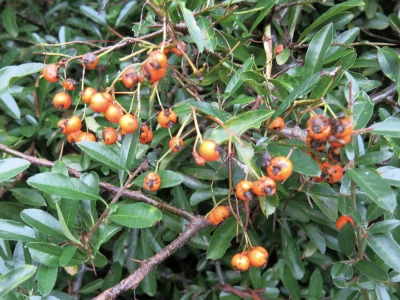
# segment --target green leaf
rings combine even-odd
[[[354,127],[356,131],[357,130],[364,128],[367,124],[371,117],[373,113],[374,103],[366,93],[361,93],[361,94],[358,100],[354,105],[353,110],[354,115],[353,116]]]
[[[296,300],[300,300],[301,298],[300,289],[298,283],[298,282],[295,277],[293,277],[292,273],[286,263],[282,269],[280,273],[280,277],[284,286],[289,292],[291,299]]]
[[[58,240],[65,241],[66,237],[63,232],[59,221],[48,213],[39,209],[26,209],[21,212],[21,217],[26,223],[47,235]]]
[[[328,219],[333,222],[336,222],[338,211],[338,207],[337,198],[335,197],[329,197],[321,196],[316,194],[310,193],[311,198],[313,199],[315,203]]]
[[[359,272],[375,280],[382,281],[388,281],[389,278],[387,273],[378,265],[375,263],[371,261],[365,260],[359,260],[354,266]]]
[[[18,36],[19,32],[18,26],[16,20],[16,12],[12,6],[8,4],[9,5],[5,5],[5,6],[2,13],[3,25],[11,36],[16,37]]]
[[[360,165],[373,165],[390,159],[393,155],[393,153],[389,151],[372,151],[374,152],[369,152],[361,156],[357,159],[357,164]]]
[[[29,265],[25,265],[23,266],[15,269],[5,274],[1,275],[0,276],[0,297],[4,296],[9,292],[16,288],[27,280],[35,274],[37,268],[35,266]]]
[[[49,295],[52,291],[55,285],[57,278],[58,272],[58,268],[53,268],[42,265],[41,264],[38,270],[38,275],[37,279],[38,283],[38,289],[41,295],[45,296]]]
[[[122,159],[125,163],[125,164],[129,170],[133,167],[135,159],[135,155],[137,150],[138,143],[138,139],[140,134],[140,130],[136,130],[135,132],[130,134],[126,134],[122,142],[119,154]]]
[[[369,233],[388,233],[390,232],[397,227],[400,226],[400,222],[399,220],[391,219],[392,220],[387,220],[378,222],[372,225],[368,230]]]
[[[252,26],[250,30],[250,32],[251,32],[263,21],[265,17],[269,12],[276,2],[276,0],[269,0],[265,1],[262,1],[258,2],[263,4],[263,8],[261,12],[259,13],[258,14],[257,18],[252,22]]]
[[[382,122],[376,123],[369,127],[373,130],[369,132],[371,132],[378,135],[382,135],[388,137],[393,137],[400,138],[400,122],[396,121],[385,121],[387,122]]]
[[[116,212],[111,215],[111,220],[116,223],[130,228],[144,228],[153,226],[156,222],[161,221],[162,215],[160,210],[150,205],[143,203],[136,203],[132,204],[128,204],[119,206]]]
[[[238,225],[237,221],[234,217],[230,217],[220,226],[216,229],[211,239],[210,245],[207,250],[207,259],[211,259],[215,260],[223,257],[227,250],[229,246],[231,241],[236,234],[240,234],[242,232],[242,228]]]
[[[392,299],[389,294],[384,285],[382,284],[377,284],[375,288],[376,296],[377,296],[377,300],[388,300]]]
[[[198,24],[202,32],[203,40],[204,40],[205,48],[212,52],[214,52],[216,48],[217,44],[217,40],[215,34],[215,30],[210,20],[205,17],[201,16],[198,19]]]
[[[328,24],[315,35],[311,41],[306,54],[305,61],[303,69],[303,80],[321,70],[324,58],[329,48],[333,38],[333,24]]]
[[[61,255],[60,258],[59,262],[60,266],[66,266],[70,262],[72,258],[75,254],[77,250],[77,247],[74,245],[68,245],[66,246],[65,246]]]
[[[20,223],[15,221],[9,220],[0,219],[0,238],[4,239],[5,240],[11,240],[27,242],[36,241],[35,233],[33,229]]]
[[[20,173],[24,171],[30,166],[30,162],[26,160],[18,158],[10,158],[6,159],[0,160],[0,182],[3,182],[14,177]]]
[[[230,130],[239,136],[244,133],[250,129],[256,129],[260,128],[261,124],[267,120],[273,113],[273,111],[265,110],[255,110],[246,112],[229,120],[225,124]],[[211,138],[213,140],[218,144],[221,144],[229,140],[229,133],[225,129],[220,126],[217,126],[212,133]]]
[[[356,238],[355,233],[353,226],[349,223],[346,223],[341,229],[339,232],[339,236],[338,238],[339,242],[339,246],[344,255],[349,256],[351,255],[355,248],[355,242]]]
[[[399,265],[400,257],[400,246],[390,237],[384,234],[369,234],[367,239],[365,239],[369,247],[388,265],[396,271],[400,273],[400,263]]]
[[[21,115],[20,110],[16,102],[12,96],[12,95],[6,92],[7,93],[0,94],[0,103],[1,105],[4,109],[7,114],[15,119],[20,119]]]
[[[98,278],[98,279],[95,280],[89,283],[82,287],[79,291],[80,294],[87,294],[92,293],[99,289],[100,289],[103,284],[103,279]]]
[[[192,210],[190,206],[185,192],[182,187],[183,186],[178,185],[173,188],[174,198],[174,203],[177,207],[185,209],[187,211],[192,212]]]
[[[26,76],[31,74],[40,72],[43,68],[44,65],[41,63],[26,63],[28,64],[24,64],[17,66],[8,66],[1,69],[0,70],[0,95],[7,91],[7,88],[8,90],[10,84],[11,84],[18,79]]]
[[[307,300],[317,300],[322,298],[323,296],[323,280],[319,269],[315,269],[310,279],[310,281]]]
[[[300,258],[300,254],[299,247],[297,244],[295,239],[291,237],[285,228],[284,232],[285,244],[286,244],[283,250],[283,256],[292,273],[293,277],[299,280],[304,277],[305,269],[303,263]]]
[[[381,177],[375,170],[367,169],[348,169],[347,171],[350,175],[350,176],[361,190],[366,193],[368,197],[378,205],[386,210],[393,211],[396,207],[396,198],[391,188]]]
[[[101,198],[96,191],[81,181],[75,178],[71,178],[60,174],[46,172],[44,173],[36,174],[28,179],[27,183],[35,188],[40,190],[57,196],[75,200],[101,200]]]
[[[391,166],[385,166],[377,169],[377,170],[383,179],[390,185],[396,186],[399,187],[400,185],[400,168],[396,168]]]
[[[183,176],[176,172],[171,171],[167,170],[159,170],[158,173],[161,179],[161,184],[160,189],[165,188],[172,187],[181,184],[184,180]],[[133,182],[136,186],[143,187],[144,178],[147,174],[148,173],[143,173],[134,180]]]
[[[333,6],[320,16],[309,26],[302,32],[299,38],[299,40],[301,40],[305,37],[312,31],[336,15],[344,11],[352,8],[355,7],[365,5],[363,4],[365,3],[360,0],[351,0]]]
[[[189,104],[197,109],[196,110],[206,115],[213,116],[224,122],[230,118],[230,115],[226,111],[218,109],[219,108],[214,106],[209,103],[203,102],[194,102]]]
[[[28,249],[29,247],[29,251],[33,259],[42,264],[46,266],[56,268],[60,267],[59,261],[61,256],[63,252],[63,248],[59,246],[53,244],[38,242],[32,242],[25,245]],[[85,257],[77,253],[73,257],[67,265],[68,266],[75,266],[83,263],[86,259]]]
[[[250,70],[253,62],[253,58],[251,57],[245,61],[241,68],[239,68],[235,71],[233,75],[229,81],[226,86],[225,93],[227,97],[228,97],[236,92],[239,87],[243,85],[243,81],[241,79],[241,74],[246,71]]]
[[[127,170],[126,164],[122,161],[121,157],[114,152],[108,147],[105,145],[100,143],[86,142],[80,142],[75,144],[82,150],[86,153],[92,158],[112,168],[119,170]]]
[[[79,239],[72,234],[68,227],[63,215],[63,212],[62,212],[58,203],[56,203],[57,213],[58,211],[58,216],[62,230],[62,231],[67,238],[71,241],[79,245],[83,245],[82,244]]]
[[[193,206],[197,205],[199,203],[212,198],[212,196],[216,197],[220,196],[227,197],[229,191],[228,189],[220,188],[215,188],[212,190],[209,188],[204,188],[206,189],[201,189],[194,192],[191,197],[190,200],[190,205]]]
[[[399,78],[400,72],[400,59],[394,50],[391,49],[387,47],[382,47],[384,48],[378,48],[377,57],[378,55],[378,61],[382,70],[382,71],[387,77],[393,81],[397,82]]]
[[[184,19],[189,31],[190,35],[196,44],[199,52],[202,53],[204,50],[204,42],[201,30],[196,21],[191,11],[184,6],[186,5],[182,2],[179,2],[180,5]]]
[[[126,3],[121,10],[117,18],[115,25],[115,27],[117,27],[123,22],[133,13],[134,13],[137,7],[137,1],[131,1],[127,3]]]
[[[107,26],[106,16],[104,12],[104,10],[100,15],[97,11],[90,7],[85,5],[81,5],[79,8],[79,9],[83,15],[87,17],[96,23],[97,23],[103,26]]]
[[[21,203],[26,204],[32,206],[47,206],[47,204],[43,196],[34,190],[33,189],[25,188],[15,188],[12,190],[12,194],[15,198],[15,199]]]

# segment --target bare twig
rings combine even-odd
[[[380,92],[376,94],[371,96],[371,100],[377,103],[383,102],[397,93],[396,84],[397,83],[393,83],[385,89]]]

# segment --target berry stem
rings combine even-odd
[[[202,144],[203,142],[203,141],[200,131],[198,124],[197,119],[195,108],[192,108],[193,118],[195,126],[197,132],[197,136],[200,140]]]

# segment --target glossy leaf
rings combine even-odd
[[[14,177],[15,176],[24,171],[30,166],[30,162],[26,160],[17,158],[10,158],[6,159],[0,160],[0,182],[3,182]]]
[[[9,220],[0,219],[0,238],[4,239],[5,240],[12,240],[17,241],[28,242],[35,241],[36,239],[34,230],[30,227],[26,226],[21,223],[15,221]]]
[[[161,184],[160,189],[165,188],[172,187],[181,184],[184,180],[183,176],[176,172],[171,171],[167,170],[159,170],[158,173],[161,179]],[[143,173],[134,180],[133,182],[136,186],[143,187],[144,177],[145,177],[147,173]]]
[[[119,155],[112,151],[110,148],[103,144],[90,142],[80,142],[76,145],[92,158],[100,162],[105,164],[110,167],[119,170],[128,170],[125,164],[122,160]]]
[[[57,279],[58,272],[58,268],[52,268],[42,265],[41,264],[38,270],[38,287],[39,291],[42,296],[46,296],[50,294],[50,293],[54,287]]]
[[[96,190],[93,189],[78,179],[64,176],[64,175],[52,173],[43,173],[32,176],[28,179],[27,183],[32,186],[38,189],[43,191],[57,196],[75,200],[99,200],[101,199]]]
[[[382,281],[388,281],[388,276],[387,274],[380,266],[373,262],[368,260],[359,260],[354,266],[359,272],[375,280]]]
[[[15,188],[11,191],[16,200],[21,203],[28,205],[35,206],[47,206],[46,202],[43,196],[39,193],[32,189],[26,188]]]
[[[35,274],[37,267],[36,267],[32,265],[25,265],[23,266],[15,269],[5,274],[0,275],[0,297],[6,296],[6,294],[16,288]]]
[[[18,79],[26,76],[32,74],[37,73],[42,70],[44,65],[41,63],[27,63],[22,65],[14,66],[8,66],[1,69],[0,70],[0,94],[3,94],[8,88],[10,84],[11,84]]]
[[[29,251],[33,259],[42,264],[46,266],[56,268],[60,267],[59,262],[63,252],[63,248],[57,245],[39,242],[33,242],[26,244],[27,249],[29,247]],[[87,259],[81,255],[76,253],[67,265],[68,266],[75,266],[83,263]]]
[[[370,127],[372,129],[371,132],[378,135],[383,135],[383,136],[400,138],[400,122],[392,121],[388,121],[384,122],[376,123]]]
[[[135,159],[135,155],[137,150],[139,134],[140,134],[140,130],[136,130],[134,133],[130,134],[126,134],[122,142],[120,150],[119,155],[125,163],[128,169],[132,169]]]
[[[20,109],[19,108],[15,100],[12,96],[11,94],[7,93],[2,93],[4,94],[0,94],[0,103],[1,105],[5,110],[7,114],[16,119],[20,119],[21,115]]]
[[[392,211],[396,208],[396,199],[394,194],[392,190],[388,184],[381,178],[377,172],[373,170],[363,169],[350,169],[346,171],[351,175],[351,177],[361,189],[361,190],[365,192],[371,200],[384,209]]]
[[[323,280],[320,272],[319,269],[315,269],[310,279],[310,283],[309,288],[308,295],[307,299],[314,300],[321,299],[323,295]]]
[[[244,113],[237,117],[235,117],[226,122],[225,125],[233,132],[239,136],[244,133],[250,129],[256,129],[260,128],[261,124],[265,122],[273,113],[273,111],[263,110],[257,110],[253,111],[249,111]],[[218,144],[224,143],[229,140],[229,134],[223,127],[219,126],[215,128],[210,138]]]
[[[194,17],[192,12],[185,7],[184,3],[181,2],[180,5],[186,25],[187,25],[189,32],[197,47],[200,53],[204,51],[204,42],[201,30],[196,21]]]
[[[50,237],[63,241],[67,239],[63,232],[59,221],[48,213],[39,209],[26,209],[21,212],[21,216],[24,221],[31,226],[42,232]]]
[[[128,204],[119,206],[116,212],[111,215],[111,220],[116,223],[130,228],[144,228],[153,226],[157,222],[161,220],[162,216],[160,210],[150,205],[143,203],[137,203],[133,204]]]
[[[400,266],[398,262],[400,261],[400,246],[390,237],[384,234],[369,234],[367,239],[365,239],[369,247],[389,266],[398,272],[400,272]]]
[[[355,232],[353,227],[350,223],[346,223],[341,229],[339,232],[339,238],[338,236],[339,242],[339,246],[344,255],[349,256],[351,255],[355,248],[355,243],[356,239]]]
[[[211,259],[215,260],[223,257],[229,246],[231,241],[236,234],[240,234],[242,232],[242,228],[238,224],[237,220],[233,217],[228,218],[222,225],[220,225],[214,233],[209,246],[207,250],[207,259]]]
[[[194,192],[190,198],[190,205],[193,206],[197,205],[197,204],[213,197],[219,197],[217,196],[227,197],[228,195],[228,189],[220,188],[214,188],[212,191],[209,187],[205,189],[201,189]]]
[[[16,12],[12,5],[5,5],[5,6],[2,13],[3,25],[6,29],[9,34],[14,37],[18,37],[19,31],[18,25],[16,21]]]

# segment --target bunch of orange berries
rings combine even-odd
[[[88,87],[81,91],[80,97],[83,103],[90,106],[91,110],[97,113],[102,113],[107,120],[112,123],[118,123],[119,127],[119,133],[114,127],[106,127],[102,132],[102,137],[106,145],[110,145],[117,142],[120,134],[122,138],[126,134],[135,132],[139,126],[139,121],[135,115],[125,111],[124,109],[115,99],[111,89],[104,92],[98,91],[92,87]],[[183,52],[175,47],[171,49],[157,50],[152,51],[146,60],[142,63],[142,75],[138,73],[133,67],[128,67],[120,76],[122,82],[127,89],[131,89],[138,84],[143,82],[144,78],[150,83],[154,83],[162,79],[166,74],[168,59],[166,54],[172,50],[176,54],[181,56]],[[61,132],[67,136],[67,141],[73,144],[84,141],[96,142],[96,137],[93,133],[82,131],[82,119],[78,116],[74,115],[65,119],[61,119],[58,123],[58,127]],[[72,105],[72,97],[65,91],[73,91],[78,83],[75,80],[70,78],[62,79],[62,84],[65,90],[56,93],[53,99],[53,104],[56,109],[61,110],[67,110]],[[174,111],[170,109],[166,109],[161,111],[158,115],[158,124],[163,128],[170,128],[176,123],[178,119]],[[57,82],[60,78],[58,70],[62,63],[46,64],[42,71],[42,76],[48,81],[52,83]],[[155,191],[159,189],[161,184],[161,179],[157,173],[151,172],[146,175],[143,186],[146,190]],[[92,70],[98,65],[99,59],[94,53],[88,53],[82,56],[82,65],[85,70]],[[143,144],[147,144],[151,142],[153,138],[153,132],[145,122],[140,125],[139,143]],[[169,145],[171,151],[176,152],[180,151],[184,146],[184,141],[178,136],[170,138]],[[184,47],[186,44],[180,42],[180,48]],[[166,42],[165,46],[170,45]]]
[[[266,265],[268,260],[268,256],[269,256],[268,252],[264,247],[260,246],[255,246],[257,247],[253,247],[248,251],[237,253],[232,257],[231,262],[232,265],[236,270],[241,271],[247,271],[251,266],[256,267],[261,267]]]
[[[341,117],[333,119],[329,119],[322,115],[313,115],[307,122],[307,127],[308,135],[306,139],[307,146],[318,151],[323,152],[327,143],[331,144],[327,152],[329,160],[321,164],[316,156],[311,155],[317,162],[320,166],[321,172],[321,176],[313,179],[317,182],[325,182],[332,184],[340,180],[343,176],[343,168],[339,165],[341,162],[339,148],[342,148],[351,141],[352,135],[354,131],[354,125],[351,118]]]

